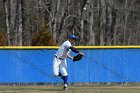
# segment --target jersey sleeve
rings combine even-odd
[[[68,50],[73,46],[70,45],[65,45],[65,49]]]

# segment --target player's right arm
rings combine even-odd
[[[73,59],[73,57],[69,54],[66,56],[71,59],[72,61]]]

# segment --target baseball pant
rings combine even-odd
[[[56,77],[57,76],[59,75],[59,71],[62,75],[63,76],[67,76],[68,75],[67,70],[67,65],[66,60],[62,60],[58,58],[55,57],[53,61],[53,73]]]

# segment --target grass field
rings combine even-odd
[[[116,85],[110,86],[112,85],[108,85],[104,86],[106,85],[98,86],[100,85],[96,86],[95,85],[89,86],[69,86],[69,90],[67,91],[63,91],[62,88],[63,86],[58,85],[54,86],[50,85],[47,85],[43,86],[0,86],[0,93],[140,93],[140,86],[136,85],[135,86],[133,85],[134,86],[130,85]]]

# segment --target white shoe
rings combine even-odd
[[[63,90],[67,91],[68,89],[68,87],[66,83],[63,88]]]

